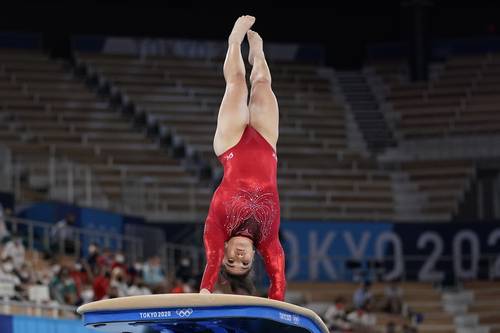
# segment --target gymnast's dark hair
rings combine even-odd
[[[221,265],[220,276],[230,290],[226,291],[233,294],[246,295],[256,295],[256,289],[253,282],[252,277],[253,279],[252,268],[246,273],[242,275],[238,275],[232,274],[228,272],[224,265]]]

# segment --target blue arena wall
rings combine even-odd
[[[46,318],[42,317],[24,316],[16,316],[0,315],[0,333],[67,333],[69,332],[74,333],[94,333],[96,331],[85,328],[80,320],[67,320]]]

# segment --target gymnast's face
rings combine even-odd
[[[244,237],[236,236],[231,238],[226,242],[225,247],[225,255],[223,260],[223,264],[229,273],[235,275],[243,275],[249,272],[250,268],[251,269],[254,257],[255,251],[253,247],[253,243],[251,239]]]

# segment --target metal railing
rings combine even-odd
[[[54,225],[49,223],[29,220],[18,218],[10,217],[6,219],[7,228],[13,233],[25,236],[28,250],[37,250],[47,252],[56,252],[60,254],[73,256],[77,258],[84,254],[82,250],[82,245],[94,242],[106,248],[113,248],[124,253],[127,258],[132,262],[143,260],[143,241],[141,238],[100,231],[101,230],[92,230],[66,226],[64,231],[71,237],[67,240],[71,242],[74,250],[70,252],[65,245],[66,239],[59,233],[53,233]]]
[[[163,267],[167,267],[167,271],[179,267],[182,259],[187,257],[190,261],[194,276],[202,273],[204,268],[205,262],[205,253],[204,249],[196,246],[183,245],[170,243],[165,243],[160,250],[160,256]]]
[[[42,191],[47,193],[47,198],[101,208],[109,208],[109,202],[100,187],[94,174],[90,166],[82,165],[66,159],[56,158],[52,155],[48,156],[42,155],[35,155],[30,157],[28,161],[16,161],[12,159],[9,151],[4,147],[0,149],[0,174],[1,178],[0,185],[0,189],[13,192],[17,200],[22,201],[29,201],[30,198],[26,196],[23,190],[23,186]]]
[[[78,203],[83,205],[103,208],[107,208],[109,205],[106,197],[101,190],[91,169],[89,166],[81,165],[68,160],[62,160],[51,157],[48,162],[49,163],[48,170],[49,194],[51,198],[62,200],[73,203]]]
[[[0,298],[0,313],[7,315],[17,315],[40,316],[56,318],[73,319],[77,318],[76,307],[66,305],[62,305],[55,302],[46,303],[27,301],[18,301],[12,300],[7,297]]]
[[[113,186],[119,186],[118,191],[119,195],[111,201],[100,185],[100,181],[106,181],[95,174],[91,166],[80,164],[65,158],[57,158],[52,154],[31,154],[27,160],[22,161],[13,159],[8,148],[0,145],[0,190],[13,192],[18,201],[30,201],[30,196],[26,195],[26,187],[46,193],[47,198],[86,206],[112,210],[117,212],[138,214],[153,219],[157,219],[181,221],[195,221],[202,218],[197,210],[196,193],[196,184],[189,184],[179,189],[179,192],[187,193],[187,203],[185,211],[170,208],[172,204],[161,197],[165,191],[175,191],[171,188],[163,188],[157,178],[153,176],[143,177],[130,176],[127,167],[121,165],[119,183]]]
[[[178,221],[198,221],[202,218],[197,210],[196,193],[196,184],[187,184],[180,188],[173,188],[163,187],[155,177],[149,177],[131,178],[126,176],[122,178],[121,203],[120,210],[127,213],[132,213],[144,215],[152,219],[160,219]],[[186,211],[172,210],[171,206],[177,204],[174,202],[170,202],[161,197],[162,193],[170,192],[173,196],[177,192],[183,196],[187,193]]]

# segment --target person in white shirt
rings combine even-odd
[[[9,258],[4,261],[0,266],[0,282],[1,284],[10,285],[14,287],[15,288],[19,288],[21,285],[21,281],[18,276],[15,275],[14,270],[14,266],[11,259]],[[15,299],[17,297],[17,293],[16,294],[12,295]]]
[[[127,294],[128,296],[147,295],[151,295],[152,293],[150,289],[146,286],[145,285],[141,277],[137,276],[136,276],[134,280],[127,290]]]
[[[351,325],[346,319],[346,310],[345,308],[346,304],[346,300],[342,297],[338,297],[333,305],[329,306],[326,311],[324,316],[325,322],[328,327],[331,331],[347,331],[351,329]]]
[[[0,202],[0,243],[2,243],[4,239],[5,239],[10,236],[10,234],[6,224],[4,208]]]
[[[2,252],[1,256],[2,260],[9,258],[11,259],[15,269],[20,269],[25,261],[25,249],[21,238],[15,235],[11,240],[6,243]]]
[[[397,314],[401,313],[402,309],[402,301],[403,291],[399,286],[397,280],[391,280],[384,290],[384,310],[390,313]]]
[[[65,215],[65,218],[59,221],[51,227],[51,246],[53,251],[57,249],[60,251],[64,249],[68,253],[73,253],[74,249],[74,235],[75,217],[72,213]]]
[[[370,307],[370,303],[368,302],[361,307],[353,311],[347,315],[347,320],[351,323],[353,328],[362,332],[375,332],[376,328],[376,317],[369,311]]]
[[[117,293],[118,293],[117,297],[122,297],[127,296],[128,287],[124,276],[125,274],[121,268],[117,267],[115,267],[112,271],[111,275],[112,277],[110,281],[110,288],[116,288]]]

